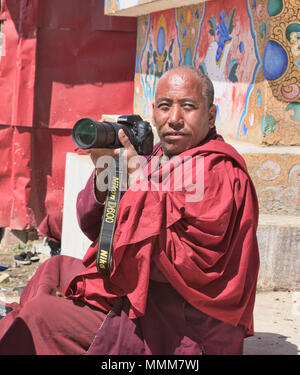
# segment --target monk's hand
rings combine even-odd
[[[125,150],[122,154],[122,158],[126,168],[127,166],[128,186],[129,186],[136,182],[144,177],[143,170],[143,166],[142,164],[143,160],[141,156],[137,153],[134,147],[125,133],[121,128],[118,133],[119,139],[123,146]]]
[[[117,156],[120,150],[116,149],[94,148],[90,149],[86,150],[90,156],[91,159],[95,167],[95,190],[94,188],[95,195],[99,203],[104,203],[106,198],[107,190],[107,185],[108,181],[107,178],[101,178],[101,173],[106,176],[105,172],[107,168],[111,165],[111,160]]]
[[[92,149],[87,149],[86,151],[89,155],[95,167],[95,168],[99,170],[98,173],[99,173],[104,169],[106,168],[101,165],[105,163],[101,163],[101,158],[113,158],[117,156],[120,150],[116,149],[96,148],[90,148]]]

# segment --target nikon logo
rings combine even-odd
[[[108,258],[108,251],[103,249],[100,250],[99,263],[99,267],[103,269],[107,267],[106,266]]]
[[[113,177],[112,181],[112,185],[109,193],[109,199],[112,200],[116,200],[116,192],[119,186],[119,178],[117,177]]]

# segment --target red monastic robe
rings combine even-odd
[[[149,282],[151,261],[177,292],[193,307],[212,317],[235,326],[240,325],[246,327],[247,335],[253,334],[253,312],[259,264],[259,259],[256,232],[258,221],[258,205],[255,190],[243,159],[229,144],[213,139],[200,146],[189,150],[179,155],[183,161],[185,157],[204,156],[204,193],[201,200],[194,202],[186,202],[186,189],[179,191],[163,191],[158,183],[158,191],[142,191],[133,186],[125,192],[120,202],[113,245],[113,270],[110,276],[99,277],[95,262],[97,247],[97,241],[89,248],[84,259],[86,269],[73,279],[67,292],[69,297],[82,300],[96,307],[109,311],[117,296],[127,296],[130,302],[129,318],[137,318],[145,314]],[[79,196],[78,205],[86,205],[86,201]],[[171,166],[171,185],[176,166]],[[168,167],[166,163],[162,168],[162,172]],[[159,149],[157,156],[162,155]]]

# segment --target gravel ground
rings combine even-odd
[[[14,258],[15,255],[21,253],[21,252],[34,251],[32,245],[25,245],[27,246],[20,247],[16,246],[11,248],[5,249],[2,248],[0,251],[0,266],[8,267],[6,270],[0,271],[0,300],[3,300],[4,297],[7,302],[19,301],[19,294],[40,264],[49,257],[44,254],[38,253],[39,261],[30,263],[29,265],[19,265],[17,261]]]

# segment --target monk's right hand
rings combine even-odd
[[[119,149],[115,149],[99,148],[92,148],[85,150],[90,156],[91,159],[96,169],[99,165],[101,165],[99,158],[104,157],[112,157],[112,158],[116,157],[119,153]]]
[[[95,178],[96,176],[95,185],[95,190],[94,188],[95,195],[99,203],[104,203],[106,198],[107,190],[107,183],[103,183],[99,182],[97,177],[104,171],[108,168],[109,164],[109,158],[115,158],[119,153],[119,149],[92,148],[86,150],[90,156],[91,159],[95,167]],[[99,181],[102,181],[101,177]]]

